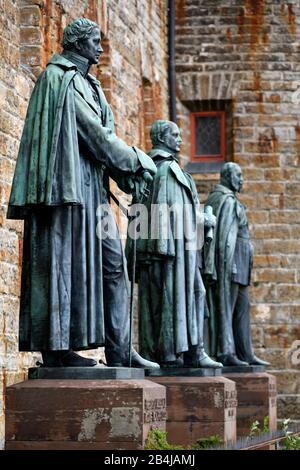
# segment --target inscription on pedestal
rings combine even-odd
[[[145,399],[144,402],[144,422],[147,423],[162,421],[166,420],[166,399],[162,398],[160,399]]]
[[[237,398],[237,394],[236,390],[232,390],[234,391],[225,391],[225,395],[224,406],[226,408],[233,408],[237,407],[238,403]]]
[[[276,383],[274,376],[264,372],[262,373],[249,373],[245,374],[239,373],[233,374],[229,374],[226,376],[236,383],[237,395],[237,430],[238,436],[245,436],[249,434],[251,424],[257,420],[262,424],[266,416],[269,416],[269,426],[272,431],[276,430],[277,424],[277,415],[276,404],[277,400]]]

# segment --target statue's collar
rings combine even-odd
[[[230,189],[223,185],[219,183],[219,184],[216,185],[214,191],[220,192],[225,194],[229,194],[235,196],[237,195]]]
[[[161,158],[165,159],[174,160],[178,163],[178,159],[171,153],[160,148],[153,148],[148,154],[151,158],[155,160],[156,159]]]
[[[80,72],[85,78],[88,74],[90,67],[89,60],[84,57],[80,55],[75,52],[67,50],[64,50],[61,55],[68,60],[74,64]]]

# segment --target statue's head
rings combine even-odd
[[[178,126],[174,122],[165,120],[155,120],[151,127],[150,135],[153,147],[156,148],[160,148],[173,154],[174,154],[180,151],[180,147],[182,140]]]
[[[231,162],[226,162],[223,166],[221,170],[220,177],[220,183],[235,192],[240,192],[241,189],[243,184],[244,179],[243,181],[242,171],[239,165],[235,163]]]
[[[86,18],[78,18],[68,24],[64,30],[62,44],[64,50],[75,52],[87,59],[90,64],[97,64],[99,60],[101,52],[103,52],[101,45],[100,27],[96,23]]]

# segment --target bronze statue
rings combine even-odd
[[[21,351],[42,351],[44,366],[94,366],[96,361],[84,358],[74,352],[105,346],[107,366],[128,366],[129,345],[129,328],[127,279],[122,248],[114,218],[108,204],[108,180],[111,176],[124,192],[131,193],[137,183],[149,180],[156,171],[156,167],[148,156],[135,147],[130,147],[117,137],[114,131],[114,119],[99,82],[89,72],[90,66],[97,63],[102,52],[99,26],[88,19],[79,18],[65,28],[62,42],[63,53],[54,55],[38,79],[31,96],[19,151],[8,211],[8,218],[24,219],[24,240],[20,319],[19,347]],[[108,208],[106,217],[116,233],[115,238],[100,239],[98,228],[101,223],[101,214],[96,210],[104,203]],[[158,366],[145,361],[133,349],[131,365],[141,367]]]
[[[217,355],[225,366],[262,365],[270,365],[254,355],[251,338],[249,289],[253,255],[253,249],[251,244],[245,207],[241,204],[236,195],[241,190],[243,183],[242,171],[239,165],[230,162],[223,165],[221,172],[220,182],[209,195],[206,205],[212,207],[217,220],[213,239],[205,245],[205,275],[207,291],[207,296],[211,318],[211,353]]]
[[[159,120],[154,122],[151,128],[151,136],[153,147],[149,154],[158,169],[152,183],[150,196],[147,201],[148,217],[148,228],[147,237],[140,236],[137,240],[137,264],[138,270],[140,326],[139,330],[140,352],[146,358],[157,362],[164,367],[222,367],[222,365],[210,359],[204,350],[203,335],[205,291],[200,272],[200,254],[195,243],[197,235],[197,221],[199,206],[198,194],[192,177],[180,168],[177,157],[182,140],[177,125],[169,121]],[[206,225],[211,226],[215,224],[215,216],[206,217]],[[175,209],[174,213],[162,215],[158,211],[167,209]]]

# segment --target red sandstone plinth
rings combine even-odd
[[[188,445],[195,443],[197,439],[214,435],[218,435],[226,442],[236,440],[236,408],[237,404],[235,383],[223,377],[162,377],[151,377],[151,380],[166,387],[167,401],[167,438],[170,443]]]
[[[269,426],[272,431],[277,429],[277,405],[276,379],[273,375],[263,372],[261,373],[234,373],[226,374],[226,377],[235,382],[236,386],[238,403],[237,414],[237,436],[239,437],[249,435],[251,424],[257,420],[262,424],[265,417],[269,415]]]
[[[6,449],[11,450],[52,450],[142,449],[148,433],[151,427],[165,429],[166,411],[166,393],[164,387],[147,380],[31,380],[8,387],[6,395]]]

